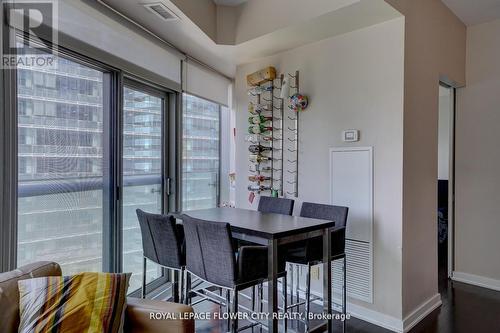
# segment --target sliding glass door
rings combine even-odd
[[[103,225],[109,221],[108,213],[103,207],[103,194],[108,185],[103,180],[106,175],[105,137],[110,127],[107,122],[109,109],[105,103],[105,84],[107,73],[68,57],[57,56],[57,65],[49,68],[35,65],[29,66],[18,65],[17,74],[18,121],[17,125],[18,139],[18,237],[17,260],[19,265],[42,260],[56,261],[61,265],[65,275],[83,271],[103,271]],[[26,49],[33,55],[41,51]]]
[[[165,126],[165,116],[166,96],[160,92],[128,81],[123,91],[123,156],[122,160],[123,178],[122,206],[123,230],[123,271],[133,273],[130,283],[129,292],[140,288],[142,279],[143,256],[141,234],[136,213],[137,208],[147,212],[161,214],[164,210],[165,202],[163,186],[164,168]],[[157,265],[152,264],[148,266],[147,277],[147,283],[161,277],[162,272]]]
[[[55,261],[61,265],[65,275],[86,271],[114,271],[133,272],[129,292],[140,288],[142,273],[142,238],[136,214],[136,208],[153,213],[163,213],[168,209],[164,181],[167,177],[166,158],[167,93],[127,79],[119,86],[119,73],[85,60],[68,52],[61,52],[56,58],[56,66],[44,67],[19,65],[17,69],[17,179],[17,266],[41,260]],[[147,275],[148,281],[164,282],[162,269],[150,264]],[[39,54],[43,52],[26,47],[29,54]],[[116,89],[123,89],[119,95]]]

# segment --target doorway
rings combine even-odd
[[[438,179],[437,183],[438,189],[437,219],[438,249],[438,271],[440,286],[443,282],[446,284],[447,279],[450,278],[453,270],[453,223],[454,201],[454,147],[455,89],[442,83],[439,88],[439,109],[438,132]]]

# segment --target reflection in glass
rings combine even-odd
[[[33,261],[50,260],[61,264],[64,275],[84,271],[102,271],[103,189],[103,118],[103,73],[92,68],[62,57],[56,57],[57,65],[50,68],[20,65],[17,70],[18,116],[18,265],[23,265]],[[30,50],[30,54],[41,51]]]
[[[162,213],[162,207],[162,111],[163,99],[126,87],[124,91],[123,124],[123,271],[133,273],[130,283],[129,292],[140,288],[142,279],[142,263],[143,257],[141,233],[135,209],[141,209],[150,213]],[[157,265],[151,264],[148,268],[147,283],[161,276],[161,271]]]
[[[182,209],[187,210],[202,209],[216,207],[218,203],[219,169],[220,117],[220,105],[191,95],[184,94],[183,129],[182,192]]]

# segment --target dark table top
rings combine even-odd
[[[328,228],[333,228],[336,224],[332,221],[284,215],[280,214],[262,213],[252,210],[220,207],[222,208],[187,211],[183,213],[191,217],[215,222],[230,223],[232,231],[269,239],[275,239]]]

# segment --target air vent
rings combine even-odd
[[[161,18],[162,19],[166,21],[172,21],[179,20],[179,17],[163,3],[157,2],[159,3],[155,3],[143,4],[144,8],[145,7],[150,11]]]

